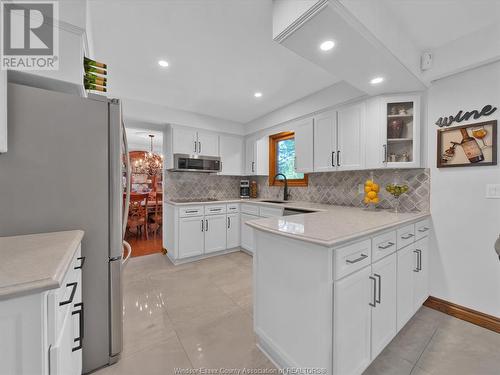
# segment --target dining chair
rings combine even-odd
[[[151,217],[150,215],[151,223],[151,228],[153,232],[154,230],[154,234],[156,237],[158,230],[162,227],[163,211],[163,193],[161,192],[156,192],[155,197],[155,201],[154,212],[153,210]]]
[[[145,233],[146,239],[149,239],[148,234],[148,225],[147,210],[149,194],[135,193],[130,194],[130,202],[128,219],[127,224],[127,228],[130,233],[134,233],[139,239],[139,235],[143,232]]]

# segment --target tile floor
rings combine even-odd
[[[122,359],[116,364],[96,372],[97,375],[136,375],[175,374],[175,368],[238,368],[275,369],[269,360],[256,348],[252,325],[252,258],[243,252],[237,252],[175,267],[161,253],[131,259],[124,273],[124,347]],[[427,308],[422,307],[415,316],[401,331],[366,371],[365,375],[379,374],[388,375],[500,375],[500,335]]]

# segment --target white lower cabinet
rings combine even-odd
[[[375,304],[371,312],[371,355],[373,361],[394,337],[397,333],[396,314],[397,294],[396,290],[397,280],[397,263],[396,254],[393,254],[380,260],[372,265],[372,275],[375,279],[370,279],[376,287],[374,298]]]
[[[205,216],[204,250],[205,254],[220,251],[226,249],[226,215],[213,215],[211,216]]]
[[[246,250],[252,252],[254,251],[254,247],[253,230],[250,226],[246,225],[246,221],[254,220],[259,218],[259,216],[252,215],[244,213],[241,213],[241,247]]]
[[[334,356],[333,366],[334,370],[334,374],[344,375],[359,374],[367,367],[371,360],[370,351],[370,340],[371,308],[368,302],[372,300],[373,292],[373,287],[370,283],[371,270],[369,266],[334,283],[334,324],[333,326],[334,338],[333,348]]]
[[[233,214],[227,214],[227,230],[226,235],[227,247],[228,249],[233,248],[240,246],[240,213],[235,213]]]
[[[204,244],[204,230],[205,224],[203,216],[197,217],[185,217],[179,219],[179,240],[178,242],[179,258],[185,258],[203,254]]]
[[[413,292],[414,300],[414,310],[417,310],[429,296],[429,241],[428,236],[415,242],[415,252],[417,264],[417,272],[414,272]]]

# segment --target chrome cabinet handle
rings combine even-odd
[[[373,307],[376,307],[376,280],[373,276],[369,276],[369,277],[373,282],[373,302],[369,302],[369,305]]]
[[[335,151],[332,151],[331,156],[331,162],[333,168],[335,165]]]
[[[361,256],[353,260],[346,259],[346,263],[353,264],[358,262],[368,257],[369,256],[365,254],[361,254]]]
[[[81,257],[78,257],[77,260],[80,260],[80,265],[73,268],[76,270],[77,269],[82,269],[85,262],[86,258],[85,256]]]
[[[383,163],[387,163],[387,145],[385,144],[383,145],[384,151],[384,158]]]
[[[199,148],[198,146],[199,151],[197,152],[201,153],[202,147],[201,146],[201,142],[198,142]]]
[[[378,248],[384,250],[389,248],[395,245],[396,244],[392,242],[388,242],[386,246],[379,245]]]
[[[411,238],[415,235],[411,233],[409,233],[409,234],[405,236],[403,235],[402,234],[401,238],[406,240]]]
[[[417,230],[422,233],[427,231],[428,230],[430,229],[428,227],[424,227]]]
[[[421,271],[422,269],[422,251],[423,250],[419,249],[414,250],[417,252],[417,267],[418,271]]]
[[[80,309],[72,312],[72,315],[79,315],[79,336],[73,340],[75,343],[78,342],[77,346],[72,348],[72,352],[83,349],[82,348],[82,341],[84,337],[84,305],[82,301],[81,303],[77,303],[73,306],[78,307],[80,307]]]
[[[251,171],[254,172],[254,168],[255,162],[252,162],[251,167]]]
[[[417,256],[417,265],[415,269],[413,269],[414,272],[418,272],[420,271],[419,266],[419,252],[418,250],[414,250],[413,253],[415,253]]]
[[[337,166],[340,166],[340,150],[338,150],[337,153]]]
[[[66,287],[72,287],[72,292],[71,290],[70,298],[67,300],[59,303],[59,306],[61,306],[72,303],[74,298],[78,283],[77,282],[74,282],[66,284]]]
[[[208,220],[205,220],[206,226],[205,231],[207,231],[208,233],[209,227]]]
[[[186,210],[185,213],[198,213],[198,210]]]
[[[202,218],[201,223],[201,231],[204,232],[204,221]]]
[[[197,150],[197,143],[198,142],[194,141],[194,151],[196,154]]]
[[[375,302],[380,304],[381,302],[381,275],[377,274],[374,274],[374,276],[378,278],[378,299],[375,299]]]
[[[228,224],[227,228],[229,229],[231,226],[231,224],[230,217],[227,218]]]

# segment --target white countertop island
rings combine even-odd
[[[372,211],[351,207],[316,205],[322,212],[259,219],[246,222],[254,229],[254,327],[259,347],[281,368],[316,369],[323,372],[303,372],[342,375],[361,374],[419,308],[428,295],[428,236],[432,232],[429,213],[424,212],[395,214],[386,210]]]

